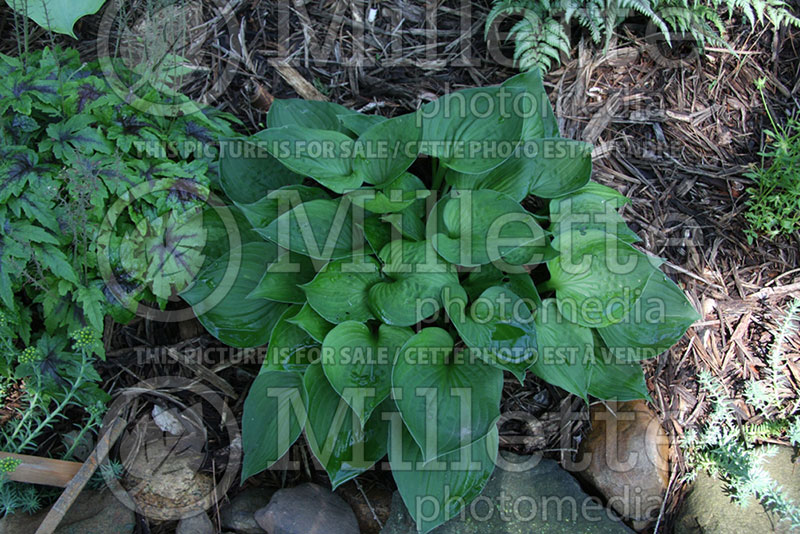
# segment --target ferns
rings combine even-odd
[[[486,36],[505,19],[516,20],[505,39],[515,41],[514,61],[520,70],[527,71],[537,67],[545,71],[561,63],[561,53],[569,55],[570,45],[567,26],[574,21],[588,32],[594,42],[607,48],[616,28],[627,18],[637,13],[651,20],[671,45],[672,33],[686,34],[696,41],[701,50],[708,44],[725,45],[724,22],[719,13],[724,9],[730,18],[739,13],[753,26],[767,22],[775,28],[785,25],[800,27],[800,19],[792,13],[788,3],[783,0],[495,0],[486,22]]]

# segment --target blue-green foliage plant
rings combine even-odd
[[[679,288],[659,270],[660,261],[632,246],[638,239],[616,211],[629,201],[613,189],[591,182],[591,145],[561,138],[538,70],[512,78],[500,86],[457,91],[406,115],[389,118],[361,114],[332,103],[276,99],[267,117],[267,129],[240,143],[223,144],[219,185],[254,230],[241,246],[210,262],[182,297],[194,306],[201,323],[224,343],[239,347],[267,346],[266,357],[245,401],[243,420],[243,480],[275,464],[302,433],[335,487],[367,470],[388,453],[398,490],[421,532],[427,532],[454,516],[480,493],[493,470],[498,450],[498,419],[505,372],[522,382],[529,372],[586,400],[591,396],[625,400],[649,396],[639,360],[660,354],[678,341],[698,315]],[[228,291],[213,307],[203,303],[221,286]]]

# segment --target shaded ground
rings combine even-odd
[[[736,397],[743,423],[753,416],[740,394],[743,380],[758,376],[787,300],[800,293],[800,237],[749,245],[742,232],[747,180],[741,173],[758,158],[766,118],[754,81],[766,76],[769,103],[776,118],[795,108],[800,79],[800,54],[793,34],[731,25],[732,50],[710,50],[704,58],[678,55],[668,62],[645,43],[641,26],[627,25],[605,56],[575,35],[575,58],[549,74],[545,81],[564,136],[595,143],[595,179],[625,193],[633,202],[622,213],[644,240],[641,247],[668,260],[665,269],[685,288],[704,317],[675,348],[645,366],[656,409],[675,444],[686,428],[701,422],[708,406],[694,379],[701,368],[712,371]],[[489,59],[482,31],[489,0],[471,2],[471,17],[463,20],[458,10],[463,2],[447,1],[437,3],[434,33],[432,15],[414,1],[390,0],[376,4],[375,24],[365,31],[364,48],[359,48],[359,18],[370,17],[369,8],[359,10],[355,23],[351,9],[335,1],[311,1],[301,9],[281,9],[278,2],[239,0],[234,3],[236,25],[221,24],[204,34],[196,61],[208,69],[183,88],[193,97],[203,99],[222,71],[231,68],[235,75],[213,104],[240,117],[249,132],[262,128],[270,98],[312,93],[356,109],[389,115],[408,110],[454,89],[497,83],[516,72]],[[523,411],[539,419],[540,425],[507,424],[502,445],[523,454],[542,449],[555,456],[570,455],[586,425],[579,420],[562,421],[558,411],[565,406],[579,407],[574,398],[530,378],[524,386],[508,381],[503,411]],[[192,374],[180,365],[154,366],[131,360],[132,348],[180,343],[209,345],[214,342],[190,325],[165,329],[142,320],[107,333],[108,346],[114,349],[105,373],[109,389],[128,386],[142,378],[164,374]],[[670,532],[672,515],[681,501],[684,464],[678,446],[673,446],[671,491],[659,531]],[[301,443],[294,452],[305,468],[293,473],[268,472],[250,483],[285,485],[294,477],[320,479],[308,463],[310,456]],[[343,491],[358,501],[364,491],[390,491],[392,482],[378,471],[360,478],[362,489],[350,484]],[[88,60],[96,55],[99,15],[79,23],[80,48]],[[222,360],[215,370],[240,392],[248,385],[253,369],[236,369]],[[791,338],[786,349],[788,377],[800,391],[800,341]],[[2,52],[15,53],[18,45],[8,37],[0,43]],[[275,60],[290,58],[294,74],[276,68]],[[0,19],[2,35],[10,35],[10,18],[6,12]],[[48,42],[44,32],[37,32],[31,42]],[[243,395],[233,409],[240,417]],[[335,61],[314,63],[320,55]],[[308,46],[312,35],[318,47]]]

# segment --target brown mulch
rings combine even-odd
[[[748,165],[758,161],[766,118],[754,80],[767,78],[768,103],[776,117],[784,117],[796,107],[800,81],[797,34],[732,25],[728,31],[733,51],[710,49],[703,58],[690,57],[681,64],[663,62],[643,40],[641,28],[629,24],[605,55],[580,40],[571,60],[548,74],[545,81],[564,136],[594,143],[594,179],[622,191],[633,201],[622,213],[643,239],[642,248],[667,259],[664,269],[682,285],[703,316],[678,346],[645,365],[657,414],[672,439],[672,484],[658,532],[668,532],[685,489],[679,480],[686,470],[678,443],[685,429],[702,423],[708,404],[695,379],[700,370],[710,370],[734,397],[743,422],[758,422],[742,397],[742,382],[758,377],[788,301],[800,295],[800,237],[749,244],[743,235]],[[234,65],[235,76],[214,105],[239,117],[249,132],[263,128],[270,98],[314,95],[366,112],[394,115],[456,89],[498,83],[516,72],[489,59],[482,31],[490,0],[471,2],[471,19],[464,23],[459,13],[462,1],[437,1],[435,43],[426,28],[432,17],[417,1],[388,0],[378,3],[375,23],[365,30],[364,49],[359,48],[350,8],[339,10],[336,0],[318,0],[290,10],[279,9],[279,2],[239,0],[234,3],[237,32],[221,23],[206,35],[198,61],[209,68],[209,74],[183,87],[192,96],[201,100],[222,65]],[[523,387],[511,380],[506,384],[503,411],[527,414],[529,418],[505,421],[503,446],[520,452],[546,451],[562,456],[571,455],[587,424],[580,418],[565,420],[558,414],[578,408],[572,398],[530,378]],[[80,48],[87,60],[96,54],[97,15],[79,23]],[[786,345],[787,375],[800,392],[800,340],[791,337]],[[115,334],[130,336],[128,347],[152,342],[141,324]],[[145,370],[131,364],[114,374],[111,382],[124,385]],[[0,39],[0,52],[16,53],[17,43]],[[8,13],[0,15],[0,30],[10,27]],[[247,381],[228,368],[231,383]],[[462,66],[466,44],[471,65]],[[281,60],[289,57],[291,70],[282,68]],[[359,54],[365,60],[360,64],[349,59]],[[314,61],[322,55],[331,61]]]

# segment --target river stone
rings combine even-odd
[[[255,513],[267,505],[275,492],[273,488],[253,487],[249,487],[234,497],[231,502],[221,508],[220,515],[220,519],[223,529],[234,531],[241,534],[264,534],[264,531],[257,524],[255,518]]]
[[[100,492],[86,490],[81,493],[66,514],[54,534],[93,534],[102,533],[127,534],[133,533],[135,526],[135,513],[118,501],[110,491]],[[33,534],[43,520],[49,508],[32,515],[17,513],[0,519],[0,534]]]
[[[177,526],[175,534],[215,534],[216,530],[212,522],[206,513],[201,513],[193,516],[181,519]]]
[[[359,527],[353,510],[338,496],[316,484],[306,483],[294,488],[282,489],[276,492],[266,507],[255,513],[256,521],[261,528],[270,534],[359,534]]]
[[[534,467],[518,472],[496,468],[483,493],[458,516],[433,530],[430,534],[633,534],[630,530],[595,498],[586,494],[573,477],[553,460],[519,456],[503,452],[502,457],[509,463],[517,465],[515,471],[529,460]],[[393,500],[392,511],[389,520],[381,534],[418,534],[400,496],[396,491]]]
[[[674,532],[678,534],[762,534],[771,533],[788,534],[790,530],[785,522],[779,522],[775,514],[768,514],[754,498],[749,499],[746,506],[742,507],[735,503],[725,491],[722,482],[701,472],[697,477],[679,512]],[[793,461],[793,450],[788,447],[780,447],[777,455],[764,461],[764,468],[783,490],[784,495],[796,504],[800,504],[800,464]]]
[[[597,489],[605,497],[606,503],[622,516],[633,520],[642,526],[657,518],[667,488],[669,477],[669,439],[658,420],[645,402],[638,401],[598,403],[591,407],[592,431],[581,444],[577,475]]]

